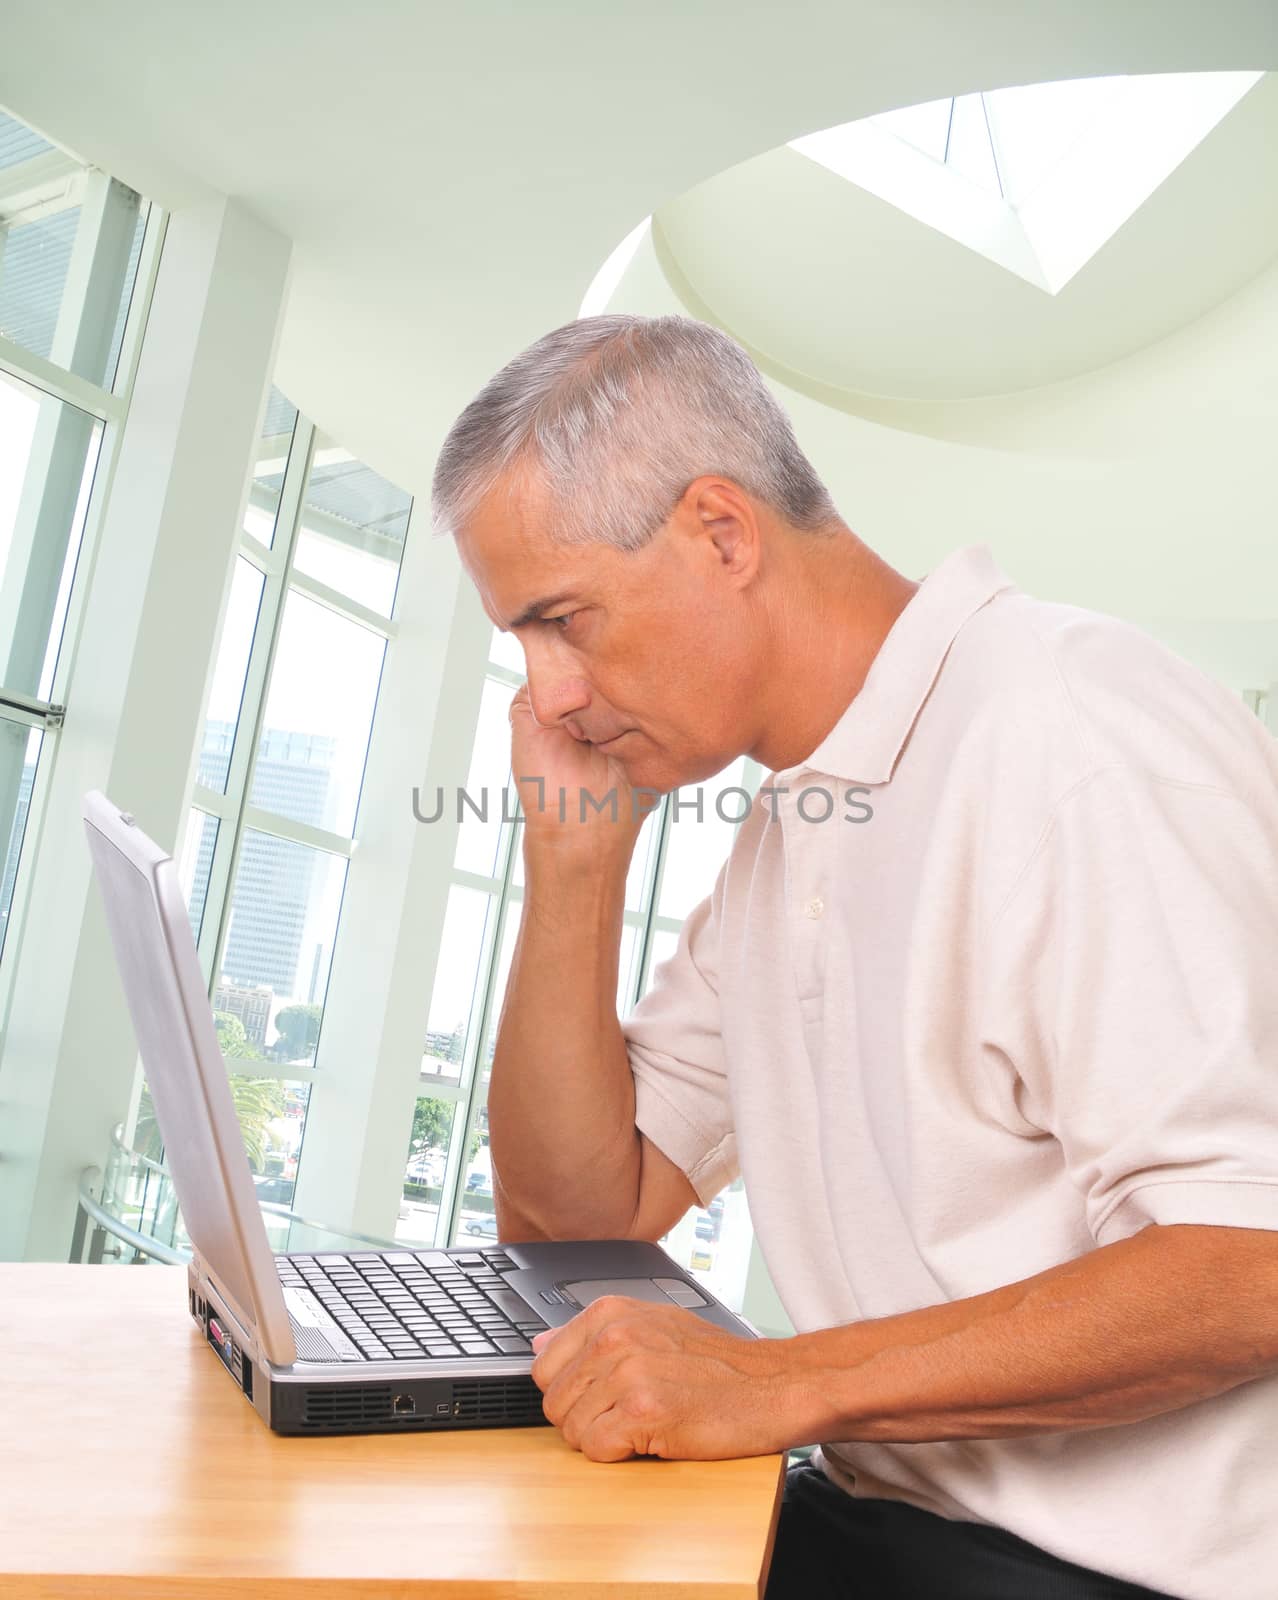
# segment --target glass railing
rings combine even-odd
[[[92,1167],[82,1175],[80,1209],[72,1252],[72,1260],[114,1261],[124,1264],[190,1259],[191,1249],[169,1170],[162,1163],[130,1147],[125,1141],[121,1124],[113,1132],[104,1172]],[[305,1217],[283,1205],[260,1200],[259,1206],[271,1248],[277,1252],[397,1248],[395,1241],[356,1233]]]

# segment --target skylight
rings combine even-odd
[[[1025,86],[934,101],[881,114],[792,141],[790,147],[1049,293],[1061,290],[1264,75],[1230,72],[1100,78]]]

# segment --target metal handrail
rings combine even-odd
[[[407,1248],[399,1242],[375,1236],[369,1236],[345,1227],[336,1227],[330,1223],[318,1222],[303,1216],[277,1202],[258,1201],[259,1209],[287,1219],[320,1232],[340,1235],[346,1239],[368,1244],[380,1250],[391,1250]]]
[[[166,1179],[170,1176],[169,1171],[160,1161],[146,1155],[125,1142],[123,1130],[125,1125],[121,1121],[112,1129],[111,1140],[112,1144],[133,1162],[150,1169]]]
[[[190,1254],[173,1249],[152,1236],[141,1233],[104,1208],[91,1192],[102,1176],[101,1168],[90,1166],[82,1170],[79,1183],[78,1208],[102,1230],[121,1240],[139,1253],[170,1265],[183,1265],[190,1261]],[[78,1217],[70,1258],[74,1262],[81,1262],[83,1250],[83,1221]]]
[[[148,1234],[139,1232],[101,1205],[91,1192],[102,1178],[101,1168],[86,1167],[81,1173],[78,1200],[80,1211],[73,1240],[71,1260],[81,1261],[83,1250],[84,1219],[92,1220],[99,1228],[126,1243],[137,1252],[167,1264],[181,1264],[190,1260],[190,1252],[176,1250]],[[324,1234],[339,1235],[345,1240],[383,1250],[398,1248],[398,1242],[312,1219],[278,1202],[258,1201],[259,1210],[281,1220]],[[125,1144],[122,1122],[112,1130],[112,1143],[121,1154],[172,1183],[171,1174],[166,1166]]]

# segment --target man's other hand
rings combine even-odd
[[[571,1446],[593,1460],[613,1463],[637,1454],[694,1460],[734,1458],[779,1452],[799,1441],[789,1403],[790,1382],[782,1357],[782,1340],[746,1340],[723,1331],[689,1311],[619,1296],[604,1296],[559,1328],[542,1331],[534,1340],[533,1378],[543,1392],[543,1410]]]

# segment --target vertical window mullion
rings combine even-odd
[[[281,549],[284,559],[272,570],[266,570],[225,787],[230,814],[218,830],[205,909],[205,926],[214,912],[209,979],[210,995],[216,986],[229,930],[231,893],[240,858],[244,830],[243,813],[251,791],[271,675],[279,639],[292,555],[314,435],[314,426],[299,414],[296,421],[277,512],[273,549]]]

